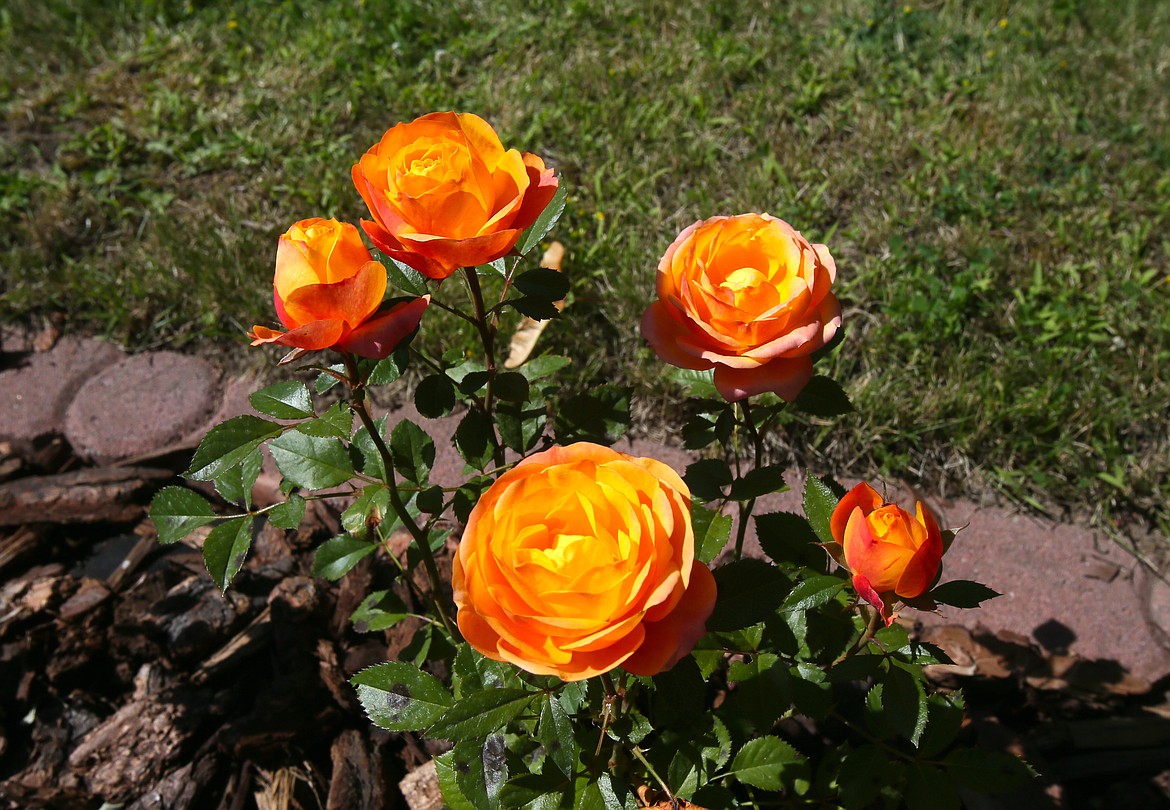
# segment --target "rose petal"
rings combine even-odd
[[[430,301],[431,296],[427,295],[410,301],[397,304],[385,312],[371,318],[349,333],[337,344],[337,348],[371,359],[383,359],[391,354],[401,341],[417,329],[422,316]]]
[[[721,396],[730,402],[737,401],[769,390],[788,402],[794,401],[813,376],[812,361],[806,357],[785,358],[781,357],[753,369],[741,369],[720,365],[715,366],[714,383]]]
[[[641,646],[621,666],[635,675],[653,675],[669,669],[691,651],[697,642],[706,632],[705,623],[713,609],[716,597],[716,588],[713,576],[704,564],[693,567],[691,579],[685,594],[675,610],[659,621],[645,623],[646,637]]]

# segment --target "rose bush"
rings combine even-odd
[[[503,475],[487,490],[471,513],[454,561],[453,586],[459,628],[470,645],[487,657],[512,663],[526,671],[578,681],[621,666],[638,675],[651,675],[672,667],[702,636],[716,596],[711,571],[695,560],[688,488],[674,471],[656,460],[632,457],[599,445],[582,442],[534,454]]]
[[[833,538],[841,545],[845,561],[852,575],[852,582],[859,595],[882,613],[887,625],[893,621],[892,603],[898,598],[912,599],[925,593],[933,584],[938,574],[944,549],[942,534],[932,514],[920,501],[913,516],[895,504],[885,504],[880,493],[863,481],[844,495],[832,513],[830,527]]]
[[[352,180],[374,219],[361,221],[364,229],[378,249],[429,277],[442,280],[461,267],[471,267],[494,261],[510,252],[525,229],[532,225],[552,199],[559,181],[539,156],[504,148],[492,127],[473,113],[438,112],[393,127],[352,167]]]
[[[249,334],[255,345],[271,343],[308,350],[334,348],[374,359],[386,358],[399,342],[415,330],[431,298],[427,296],[382,307],[387,281],[385,267],[371,258],[355,226],[332,219],[310,218],[295,223],[279,239],[274,282],[274,302],[279,319],[289,331],[283,332],[256,324]]]
[[[768,214],[718,216],[693,224],[680,233],[659,262],[656,283],[658,299],[649,306],[641,322],[642,334],[662,360],[681,368],[700,370],[714,369],[714,385],[728,402],[770,391],[789,401],[794,400],[812,376],[812,354],[833,338],[841,323],[841,308],[831,288],[836,276],[835,263],[824,245],[813,245],[785,222]]]

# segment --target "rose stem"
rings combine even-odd
[[[742,409],[744,424],[752,440],[753,464],[753,469],[759,467],[763,453],[763,445],[762,438],[755,425],[748,398],[745,398],[738,403]],[[748,522],[757,499],[753,497],[745,501],[739,501],[739,517],[734,555],[736,561],[741,558]]]
[[[462,268],[475,311],[474,322],[479,333],[484,350],[487,370],[489,375],[484,394],[484,412],[492,426],[490,434],[493,445],[493,460],[497,468],[504,465],[503,446],[496,434],[493,407],[493,385],[496,368],[494,347],[495,331],[488,321],[484,299],[475,267]]]
[[[631,751],[638,760],[645,766],[652,777],[657,781],[659,785],[669,798],[672,806],[677,804],[677,800],[673,792],[669,787],[657,773],[653,767],[644,756],[642,750],[636,745],[631,748]]]
[[[397,515],[407,528],[419,549],[431,584],[431,598],[432,604],[445,629],[454,640],[461,640],[449,618],[441,600],[441,581],[433,553],[426,535],[406,509],[396,483],[392,457],[366,406],[365,400],[366,382],[359,373],[355,356],[347,353],[341,353],[348,373],[347,382],[351,391],[351,408],[357,415],[371,437],[382,459],[386,482],[393,507]]]

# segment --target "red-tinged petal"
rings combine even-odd
[[[719,365],[715,367],[714,384],[724,398],[731,403],[756,394],[771,391],[788,402],[794,401],[812,377],[812,361],[806,357],[777,358],[754,369],[742,369]]]
[[[681,323],[671,316],[668,305],[662,301],[655,301],[648,307],[641,320],[641,334],[663,361],[680,368],[698,370],[705,370],[713,367],[714,363],[698,356],[698,351],[692,353],[687,350],[693,345],[688,342],[689,332]]]
[[[274,305],[278,318],[284,325],[288,329],[294,329],[301,325],[293,320],[288,314],[280,298],[279,292],[274,288]]]
[[[554,170],[546,167],[541,157],[528,153],[523,153],[522,157],[528,175],[529,185],[524,194],[523,202],[512,223],[512,227],[523,230],[531,226],[549,204],[556,193],[559,183]]]
[[[860,507],[863,517],[880,507],[883,501],[881,495],[871,486],[865,482],[861,482],[848,492],[838,503],[830,519],[830,530],[833,537],[839,543],[843,543],[846,526],[854,510]]]
[[[253,326],[253,346],[270,343],[308,350],[318,350],[332,347],[338,341],[344,330],[344,323],[336,320],[322,320],[309,323],[287,332],[282,333],[260,326]]]
[[[883,619],[885,626],[891,626],[896,616],[892,609],[892,599],[888,593],[884,596],[878,593],[863,575],[855,574],[852,579],[852,583],[859,596],[878,611]]]
[[[453,239],[422,234],[399,234],[399,241],[408,252],[421,255],[442,267],[447,275],[462,267],[472,267],[490,262],[502,257],[510,251],[521,235],[521,230],[507,229],[495,233],[485,234],[464,239]],[[407,259],[401,260],[415,266]]]
[[[295,289],[288,295],[283,297],[283,304],[289,316],[303,324],[314,321],[335,320],[342,321],[351,329],[359,325],[377,310],[382,301],[387,285],[387,277],[385,269],[380,263],[369,261],[350,277],[336,283],[311,285]]]
[[[692,569],[691,580],[683,596],[674,610],[659,622],[645,622],[646,637],[641,646],[621,665],[628,671],[637,675],[653,675],[671,668],[683,657],[688,654],[706,631],[705,623],[713,609],[716,597],[716,588],[714,578],[706,566],[697,564]]]
[[[384,313],[375,315],[345,336],[337,345],[339,349],[372,359],[383,359],[389,356],[400,343],[417,328],[422,316],[430,301],[430,296],[426,295],[408,302],[399,303]]]

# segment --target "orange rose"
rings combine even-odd
[[[503,474],[482,496],[471,514],[453,565],[453,587],[460,630],[471,646],[489,658],[510,662],[531,673],[556,675],[565,680],[581,680],[621,666],[638,675],[652,675],[669,668],[689,652],[703,633],[715,599],[715,580],[706,566],[695,561],[688,488],[674,471],[656,460],[632,457],[596,444],[579,443],[534,454]]]
[[[736,401],[768,390],[791,402],[813,376],[811,354],[831,340],[841,323],[841,307],[830,289],[836,275],[835,264],[825,245],[813,245],[785,222],[766,214],[746,214],[732,217],[721,216],[698,222],[683,230],[659,262],[656,282],[658,298],[647,310],[641,322],[641,333],[662,360],[684,369],[714,369],[714,383],[725,400]]]
[[[487,263],[506,255],[514,247],[524,229],[532,225],[551,200],[559,184],[556,175],[538,156],[505,149],[491,126],[474,114],[438,112],[393,127],[352,167],[352,180],[375,220],[361,223],[378,249],[433,279],[444,279],[459,268]]]
[[[929,589],[937,577],[944,549],[942,535],[932,514],[919,501],[914,517],[895,504],[884,504],[881,495],[863,481],[843,497],[831,515],[830,528],[833,538],[842,546],[845,561],[852,574],[852,581],[858,593],[881,612],[888,626],[894,620],[891,605],[897,598],[912,599],[921,595]]]
[[[426,296],[380,310],[387,285],[387,275],[384,266],[372,260],[356,227],[330,219],[312,218],[297,222],[279,239],[274,282],[274,299],[278,317],[289,331],[281,332],[257,324],[249,334],[255,345],[270,343],[309,350],[333,348],[376,359],[386,358],[401,341],[416,329],[430,299]]]

